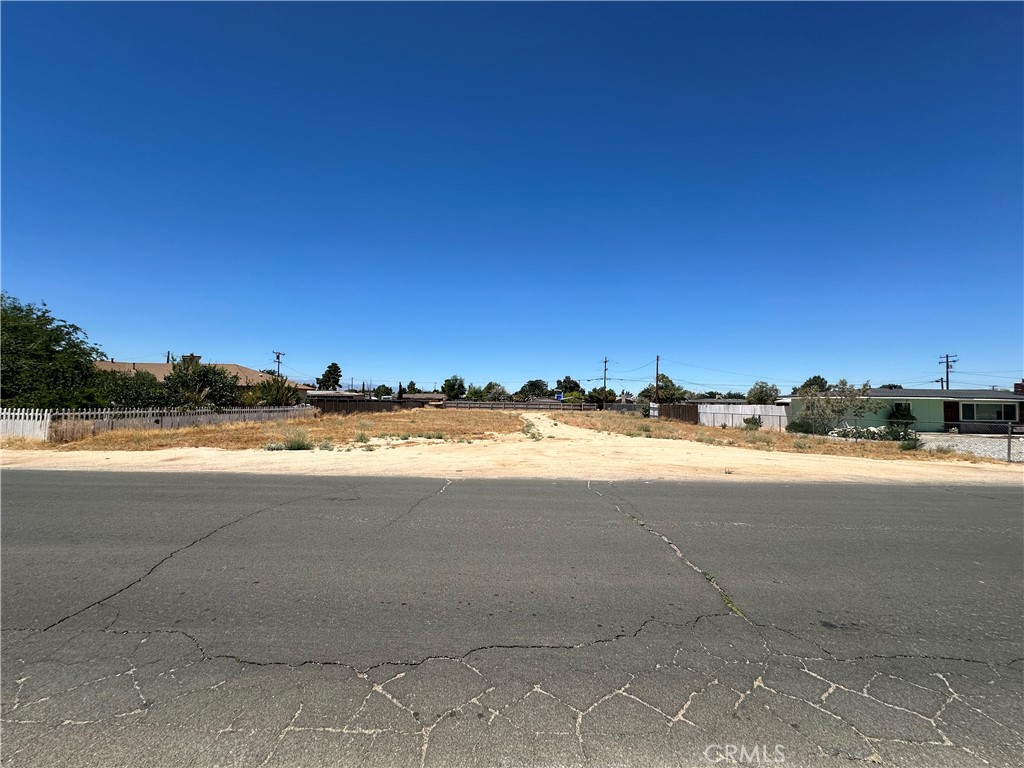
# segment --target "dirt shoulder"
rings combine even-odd
[[[209,448],[176,448],[153,451],[70,451],[4,450],[0,456],[0,466],[6,469],[118,471],[217,472],[351,476],[405,476],[459,478],[527,478],[614,480],[716,480],[724,482],[846,482],[960,484],[1021,484],[1024,479],[1024,466],[954,461],[895,461],[753,450],[678,440],[629,437],[570,426],[543,414],[530,413],[531,434],[516,433],[472,442],[444,442],[416,439],[402,441],[375,439],[363,446],[337,450],[292,451],[228,450]]]

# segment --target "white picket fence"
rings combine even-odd
[[[184,410],[178,409],[131,409],[123,410],[109,409],[45,411],[36,409],[0,409],[0,435],[58,442],[65,442],[90,436],[105,431],[128,429],[142,430],[151,429],[168,429],[209,424],[252,421],[270,421],[309,417],[318,411],[309,406],[294,407],[270,407]]]
[[[47,410],[16,408],[11,409],[5,408],[0,410],[0,436],[23,438],[43,441],[47,440],[51,422],[51,412]]]
[[[744,419],[759,415],[762,421],[762,429],[784,431],[788,423],[788,415],[785,406],[745,404],[698,404],[698,420],[700,425],[713,426],[744,427]]]

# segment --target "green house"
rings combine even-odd
[[[911,428],[921,432],[946,432],[955,431],[965,434],[1006,434],[1008,423],[1022,424],[1024,417],[1024,392],[1016,392],[984,390],[869,389],[869,397],[880,402],[880,408],[873,413],[847,421],[852,425],[868,427],[887,425],[887,417],[897,404],[907,407],[916,419]],[[789,397],[790,420],[798,418],[802,408],[800,395]],[[1014,389],[1024,389],[1019,384]]]

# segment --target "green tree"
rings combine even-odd
[[[261,406],[290,406],[298,404],[302,398],[300,391],[284,377],[277,376],[276,373],[268,378],[261,381],[241,394],[241,400],[244,405],[252,407]]]
[[[681,402],[686,399],[686,391],[677,386],[669,376],[663,373],[658,375],[658,388],[657,395],[659,403],[672,403]],[[655,399],[655,388],[653,384],[640,391],[638,399],[653,403]]]
[[[111,370],[98,370],[93,375],[92,386],[94,405],[105,408],[155,408],[164,407],[167,402],[166,387],[151,373],[144,371],[137,371],[133,373]]]
[[[316,386],[318,391],[337,391],[340,387],[342,375],[342,371],[340,367],[336,362],[332,362],[327,367],[322,377],[316,378]]]
[[[464,380],[461,376],[453,375],[444,381],[441,388],[441,392],[448,400],[454,400],[462,398],[466,393],[466,388]]]
[[[884,384],[879,387],[879,389],[903,389],[903,385],[890,383],[888,384]]]
[[[819,375],[810,376],[800,387],[794,387],[792,392],[794,395],[801,390],[806,391],[812,389],[822,392],[828,391],[830,386],[827,380],[823,377]]]
[[[25,304],[3,291],[0,295],[0,404],[6,407],[43,408],[51,409],[84,407],[93,403],[91,385],[96,372],[94,362],[104,357],[98,347],[89,343],[86,332],[78,326],[54,317],[44,302],[40,305]]]
[[[467,389],[466,395],[466,399],[477,401],[485,399],[485,395],[484,388],[471,383]]]
[[[491,401],[498,401],[508,399],[509,395],[505,387],[499,383],[491,381],[483,389],[484,394],[483,399]]]
[[[418,388],[414,381],[410,380],[405,388],[405,392],[409,394],[418,394],[422,392],[422,390]]]
[[[583,388],[578,381],[569,376],[567,376],[562,379],[557,379],[555,389],[560,390],[566,395],[567,395],[573,392],[583,392]]]
[[[169,406],[187,408],[210,407],[220,408],[236,406],[241,402],[238,376],[228,373],[225,369],[215,365],[202,365],[197,358],[189,356],[179,360],[172,361],[172,369],[164,381]]]
[[[752,386],[746,395],[747,402],[751,404],[774,404],[780,395],[780,390],[776,385],[768,383],[764,381],[757,381]]]
[[[826,434],[837,426],[841,420],[860,418],[881,409],[883,402],[868,397],[871,383],[867,382],[858,387],[849,384],[844,378],[824,391],[819,390],[816,382],[805,388],[799,389],[794,396],[799,397],[801,406],[795,421],[806,423],[814,434]]]
[[[536,398],[549,396],[550,392],[547,381],[538,379],[528,381],[517,391],[516,396],[518,400],[527,401]]]
[[[595,403],[602,403],[613,402],[617,396],[614,389],[601,387],[595,387],[588,392],[586,398],[588,402]]]
[[[389,385],[381,384],[373,389],[372,393],[373,397],[380,399],[384,397],[391,397],[395,394]]]

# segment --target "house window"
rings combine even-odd
[[[961,408],[962,421],[1017,421],[1017,404],[1013,403],[962,403]]]

